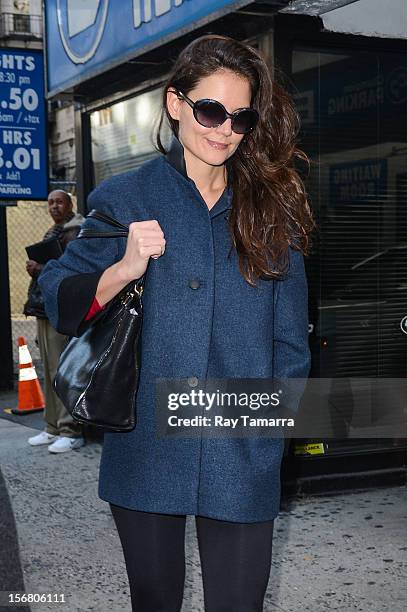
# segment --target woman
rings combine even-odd
[[[181,53],[164,88],[163,109],[174,135],[168,152],[157,137],[162,155],[136,169],[104,181],[89,195],[89,208],[99,209],[129,225],[129,239],[74,241],[60,260],[48,264],[41,277],[49,316],[58,330],[77,336],[92,313],[112,299],[126,284],[146,273],[143,300],[142,360],[137,398],[137,426],[131,433],[106,433],[100,467],[99,496],[110,504],[122,544],[129,578],[133,611],[180,611],[185,573],[184,546],[185,516],[195,515],[202,569],[206,611],[256,612],[261,610],[270,572],[273,524],[280,507],[280,466],[284,444],[281,438],[157,437],[155,426],[155,383],[157,378],[186,379],[192,390],[200,378],[234,378],[306,377],[309,370],[307,291],[303,260],[312,223],[302,182],[291,165],[296,154],[297,117],[286,94],[271,80],[265,60],[252,48],[227,37],[207,35],[195,40]],[[101,227],[99,222],[88,218],[84,227]]]

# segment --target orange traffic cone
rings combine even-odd
[[[18,337],[19,355],[19,399],[17,408],[12,408],[13,414],[25,414],[40,411],[45,408],[45,400],[31,356],[24,337]]]

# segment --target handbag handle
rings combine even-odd
[[[85,218],[94,218],[104,222],[109,225],[119,228],[119,231],[112,232],[106,231],[100,231],[88,229],[81,229],[77,237],[78,238],[96,238],[103,237],[107,238],[126,237],[128,236],[128,227],[124,225],[112,217],[95,209],[92,209]]]
[[[95,238],[102,237],[106,238],[127,237],[129,232],[128,227],[124,225],[112,217],[93,208],[87,215],[86,218],[94,218],[104,222],[107,224],[121,229],[115,232],[101,231],[86,229],[81,229],[76,238]],[[144,287],[145,274],[137,280],[132,290],[134,291],[141,297]],[[125,296],[125,300],[128,300],[131,296],[131,292]]]

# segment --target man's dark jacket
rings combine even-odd
[[[68,220],[60,224],[56,224],[49,229],[44,236],[43,241],[49,240],[52,237],[58,239],[64,252],[69,242],[75,239],[79,232],[80,227],[85,218],[79,213],[72,213]],[[41,264],[41,269],[36,272],[29,285],[28,292],[28,298],[24,306],[23,313],[27,316],[36,316],[37,318],[46,319],[48,318],[45,311],[42,293],[37,280],[44,266]]]

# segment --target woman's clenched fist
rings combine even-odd
[[[165,241],[163,232],[157,220],[147,220],[149,221],[134,222],[129,225],[129,233],[127,241],[125,254],[118,264],[121,277],[129,281],[139,279],[145,272],[148,265],[149,258],[157,259],[164,254],[166,241]]]

